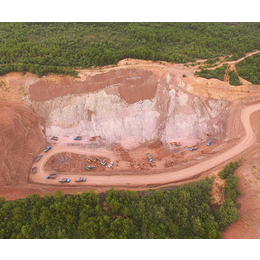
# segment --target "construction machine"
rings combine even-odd
[[[181,143],[179,142],[172,142],[169,144],[177,146],[181,146]]]
[[[34,165],[32,168],[32,173],[36,173],[37,171],[37,167]]]
[[[35,161],[37,162],[41,159],[42,155],[43,154],[38,154],[40,155],[36,156]]]
[[[95,156],[96,159],[100,161],[100,164],[104,166],[105,164],[106,166],[106,162],[101,160],[101,159]]]
[[[207,142],[207,146],[208,146],[214,141],[212,139]]]
[[[53,147],[51,146],[49,146],[45,148],[44,147],[43,152],[47,153],[45,152],[47,152]]]
[[[146,154],[150,162],[154,161],[153,160],[151,157],[149,153]]]
[[[93,159],[91,158],[87,158],[87,162],[91,163],[92,161],[93,163]]]
[[[94,166],[88,165],[90,166],[86,166],[85,168],[86,170],[90,170],[96,167]]]
[[[59,182],[63,183],[68,182],[66,183],[70,182],[70,179],[65,178],[61,178],[60,177]]]
[[[56,174],[49,174],[51,175],[47,175],[46,178],[48,179],[52,179],[56,178]]]
[[[108,166],[109,170],[113,165],[113,162],[110,162]]]
[[[86,180],[86,178],[78,177],[76,179],[75,177],[75,182],[85,182]]]
[[[76,140],[82,140],[82,136],[77,136],[72,139]]]
[[[95,137],[91,137],[90,140],[91,141],[93,141],[97,139],[97,138],[101,138],[99,139],[102,140],[101,137],[102,136],[93,136]]]

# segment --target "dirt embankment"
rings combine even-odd
[[[41,129],[40,123],[44,124],[43,119],[39,118],[32,109],[25,104],[21,104],[14,102],[0,101],[0,178],[0,190],[5,186],[17,186],[28,183],[28,171],[32,164],[34,158],[47,143],[44,134],[44,128]]]

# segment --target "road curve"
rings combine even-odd
[[[225,152],[210,159],[187,168],[175,171],[149,175],[133,175],[91,176],[87,176],[87,182],[78,184],[73,182],[75,177],[80,177],[80,174],[76,174],[66,175],[66,177],[72,179],[71,183],[65,185],[74,184],[72,185],[111,186],[117,186],[129,188],[134,187],[151,185],[156,186],[178,182],[191,178],[201,173],[209,170],[223,163],[240,154],[254,144],[256,137],[250,124],[250,117],[252,113],[260,109],[260,104],[256,104],[244,108],[241,112],[241,120],[246,133],[242,140],[232,148]],[[44,155],[40,162],[37,164],[38,170],[37,174],[31,174],[31,180],[35,183],[44,183],[54,185],[59,185],[57,179],[49,180],[48,181],[45,176],[49,173],[44,171],[44,166],[50,157],[55,154],[63,152],[69,152],[87,155],[91,154],[95,154],[98,156],[102,156],[102,151],[90,149],[83,150],[75,147],[56,147],[54,146],[51,151]],[[113,160],[116,159],[112,152],[106,151],[104,155],[109,157]]]

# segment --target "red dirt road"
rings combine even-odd
[[[240,154],[254,144],[256,137],[252,129],[250,122],[250,115],[260,109],[260,104],[254,104],[256,105],[249,106],[243,109],[241,113],[241,120],[246,132],[246,134],[242,140],[236,145],[227,151],[206,161],[202,162],[191,167],[176,171],[149,175],[132,175],[108,176],[104,174],[104,176],[87,176],[87,182],[79,185],[87,185],[96,186],[94,185],[105,186],[124,187],[128,188],[142,186],[160,186],[180,182],[184,180],[190,179],[223,163]],[[44,155],[40,162],[37,163],[38,171],[36,175],[30,174],[30,181],[36,183],[41,183],[55,185],[60,185],[56,179],[50,180],[46,178],[47,173],[44,169],[45,164],[52,155],[63,152],[68,152],[81,154],[85,155],[94,154],[98,156],[109,156],[111,160],[116,160],[115,156],[112,152],[105,149],[98,150],[82,149],[67,146],[61,147],[56,147],[54,146],[51,151]],[[74,186],[79,184],[74,183],[74,178],[81,176],[78,174],[66,174],[66,177],[72,179],[72,183],[66,184],[63,186],[72,184]]]

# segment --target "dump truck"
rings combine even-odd
[[[56,178],[56,174],[50,174],[45,177],[48,179],[52,179]]]
[[[60,177],[59,182],[63,183],[68,182],[66,183],[70,182],[70,179],[65,178],[61,178]]]
[[[53,147],[51,146],[49,146],[45,148],[44,147],[43,152],[47,153],[45,152],[47,152]]]
[[[190,150],[191,151],[199,149],[197,148],[199,147],[193,146],[189,148]]]
[[[151,157],[149,153],[146,154],[150,162],[154,161],[153,160]]]
[[[32,168],[32,173],[36,173],[37,171],[37,167],[34,165]]]
[[[52,135],[51,140],[56,140],[57,142],[58,138],[57,136],[53,136]]]
[[[42,155],[43,154],[38,154],[40,155],[36,156],[35,161],[37,162],[41,159]]]
[[[75,182],[85,182],[86,180],[86,178],[78,177],[79,178],[75,178]]]
[[[104,166],[105,164],[106,166],[106,162],[101,160],[100,158],[96,157],[95,158],[100,161],[100,164]]]
[[[82,140],[82,136],[77,136],[72,139],[76,140]]]
[[[182,144],[179,142],[174,142],[170,143],[171,145],[180,146]]]
[[[95,168],[95,166],[92,166],[90,165],[85,167],[86,170],[90,170]]]
[[[207,142],[207,146],[208,146],[214,141],[212,139]]]
[[[91,141],[93,141],[97,139],[98,138],[100,138],[101,141],[101,136],[93,136],[95,137],[91,137],[90,140]]]
[[[113,165],[113,162],[110,162],[108,166],[109,170]]]

